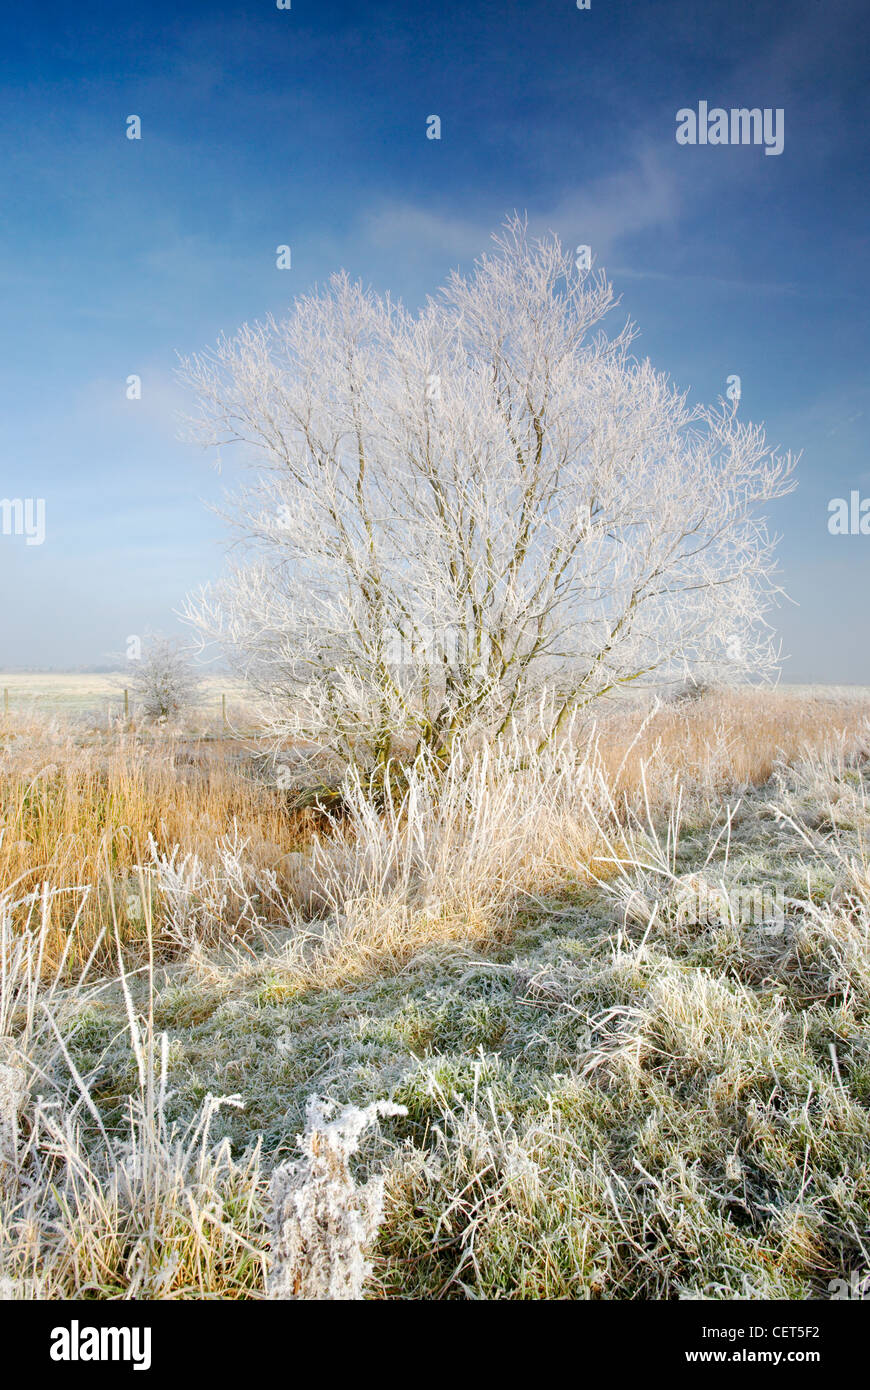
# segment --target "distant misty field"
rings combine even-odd
[[[0,670],[0,710],[4,709],[7,690],[9,711],[18,713],[33,712],[87,716],[123,713],[124,681],[121,673],[31,672],[5,673]],[[205,680],[202,687],[199,711],[204,717],[222,717],[222,695],[226,696],[228,715],[237,714],[249,702],[242,684],[227,677],[212,677]]]
[[[3,692],[8,691],[9,711],[21,713],[27,711],[73,715],[104,715],[123,712],[123,680],[121,673],[35,672],[4,673],[0,670],[0,710],[4,709]],[[204,680],[199,708],[200,715],[221,717],[221,696],[226,695],[228,713],[237,715],[250,710],[251,696],[242,683],[231,678],[215,676]],[[865,699],[870,692],[868,687],[828,685],[794,685],[780,685],[779,693],[801,699],[820,698]],[[631,692],[624,692],[622,699],[629,698]]]

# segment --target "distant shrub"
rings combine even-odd
[[[126,678],[140,714],[149,719],[173,720],[198,703],[202,678],[182,648],[172,639],[156,637],[149,641],[141,657],[129,663]]]
[[[681,705],[695,703],[717,692],[717,687],[708,681],[689,677],[672,691],[669,696],[670,703]]]

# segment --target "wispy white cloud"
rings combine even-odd
[[[676,178],[650,146],[640,149],[630,164],[614,173],[589,182],[585,187],[568,190],[547,206],[516,208],[528,216],[531,233],[556,232],[567,245],[590,244],[596,261],[606,258],[627,238],[675,224],[679,217],[680,199]],[[515,210],[512,206],[495,207],[471,217],[436,211],[411,202],[395,200],[380,203],[362,217],[362,232],[372,246],[380,250],[416,248],[423,255],[438,255],[449,260],[469,260],[484,251],[506,216]]]
[[[486,245],[493,229],[489,224],[431,211],[422,206],[399,200],[392,200],[381,203],[362,217],[362,233],[374,248],[381,250],[388,250],[400,247],[409,251],[415,248],[426,254],[441,253],[452,259],[465,259],[477,255]]]

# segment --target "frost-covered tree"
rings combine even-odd
[[[141,657],[128,661],[125,677],[128,687],[133,691],[134,707],[146,718],[172,720],[186,712],[198,702],[202,677],[193,665],[189,655],[175,640],[155,635],[145,641]]]
[[[739,421],[732,407],[694,408],[666,377],[630,354],[631,326],[608,339],[598,327],[614,300],[604,276],[578,269],[554,237],[533,241],[521,219],[513,219],[469,275],[452,274],[443,292],[414,315],[337,275],[325,291],[297,301],[288,319],[254,324],[181,365],[198,400],[193,433],[209,446],[238,441],[250,446],[251,477],[227,512],[243,551],[227,582],[192,601],[191,615],[205,634],[218,639],[265,698],[275,732],[308,739],[362,765],[384,764],[400,747],[446,757],[456,737],[473,727],[494,736],[533,720],[543,741],[554,737],[572,712],[614,688],[687,675],[770,671],[776,659],[763,615],[774,593],[772,547],[760,509],[789,489],[793,460],[774,456],[760,429]]]

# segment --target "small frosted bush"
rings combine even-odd
[[[202,678],[183,651],[170,639],[156,637],[151,639],[139,660],[128,663],[126,679],[133,692],[135,702],[140,713],[147,718],[169,720],[176,719],[197,703]]]
[[[282,1164],[273,1174],[271,1182],[273,1267],[267,1284],[270,1299],[358,1300],[372,1269],[364,1254],[375,1238],[383,1215],[383,1177],[375,1177],[357,1187],[349,1167],[349,1158],[357,1151],[362,1133],[381,1116],[405,1115],[405,1107],[379,1100],[364,1109],[348,1106],[330,1121],[333,1105],[314,1096],[308,1100],[305,1131],[298,1140],[302,1158]]]

